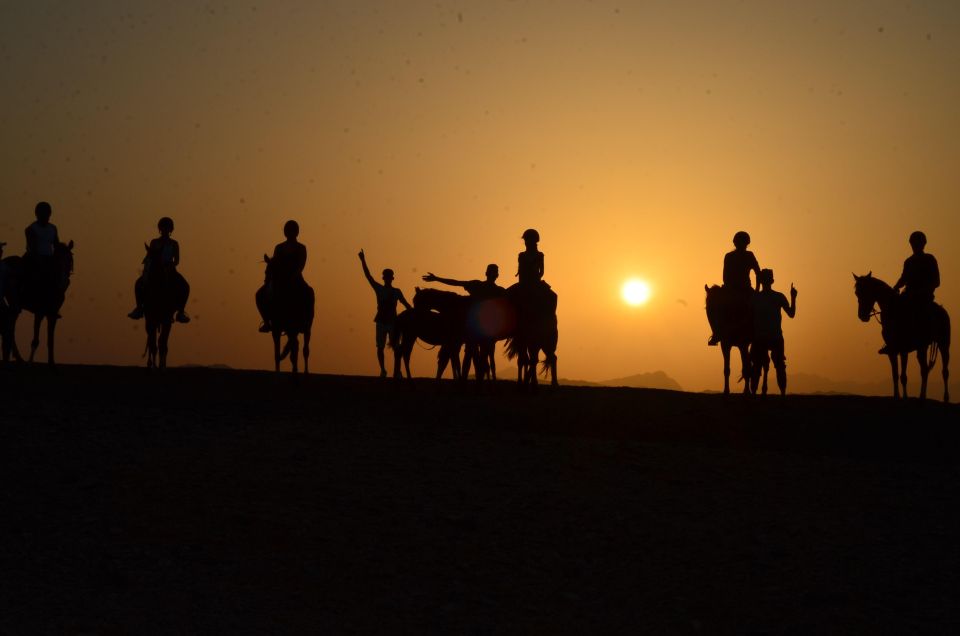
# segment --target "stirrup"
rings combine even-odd
[[[143,318],[144,313],[142,308],[138,307],[133,310],[127,314],[129,318],[136,320]]]
[[[272,331],[272,326],[267,322],[262,322],[258,329],[259,333],[271,333]]]
[[[176,313],[175,319],[177,322],[185,324],[190,322],[191,318],[185,314],[187,313],[180,311]]]
[[[712,335],[708,340],[707,345],[710,346],[716,346],[720,343],[720,339],[717,335]]]

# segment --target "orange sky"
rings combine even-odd
[[[850,271],[896,280],[914,228],[926,231],[944,279],[937,298],[950,310],[960,309],[959,180],[960,6],[953,3],[770,2],[598,2],[289,3],[34,2],[0,7],[0,113],[4,150],[0,158],[0,239],[18,254],[36,200],[49,199],[62,238],[76,240],[76,271],[60,327],[59,357],[64,362],[141,364],[143,326],[126,318],[143,248],[161,215],[173,216],[182,250],[181,271],[193,284],[192,325],[174,328],[170,363],[226,364],[254,369],[271,366],[269,338],[258,334],[253,294],[262,279],[261,255],[282,239],[282,222],[297,218],[310,255],[305,276],[319,295],[312,368],[329,373],[373,373],[373,300],[355,255],[363,246],[375,271],[390,266],[408,299],[424,271],[457,278],[481,277],[486,262],[500,263],[504,283],[511,284],[523,228],[540,229],[548,280],[559,294],[560,376],[597,380],[662,369],[689,391],[720,387],[720,353],[704,345],[709,332],[703,312],[703,284],[717,282],[734,231],[746,228],[762,266],[774,268],[780,290],[799,289],[797,320],[784,322],[789,369],[840,379],[886,379],[878,326],[858,322]],[[618,296],[622,282],[633,275],[650,281],[655,296],[642,308],[628,308]],[[432,352],[416,351],[414,372],[429,376]],[[28,340],[26,321],[20,327],[21,348]]]

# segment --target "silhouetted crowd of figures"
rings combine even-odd
[[[488,264],[483,279],[460,280],[427,273],[422,280],[463,289],[467,295],[431,288],[416,288],[411,304],[395,286],[393,269],[383,269],[380,283],[371,275],[363,249],[358,254],[364,275],[376,295],[375,342],[380,377],[388,376],[384,349],[389,345],[394,355],[393,377],[410,376],[409,358],[417,339],[438,347],[437,379],[449,364],[455,378],[466,378],[472,365],[477,380],[496,379],[495,347],[503,339],[507,356],[517,360],[519,384],[535,387],[543,352],[542,370],[557,385],[557,295],[543,279],[545,258],[538,246],[541,237],[534,228],[522,233],[525,249],[518,254],[517,283],[505,289],[498,284],[499,266]],[[772,361],[780,394],[786,394],[787,382],[782,313],[794,319],[798,292],[791,283],[790,298],[775,290],[773,269],[761,268],[755,255],[747,249],[752,239],[742,230],[733,235],[734,249],[724,256],[722,285],[705,286],[707,317],[713,332],[707,344],[720,346],[724,362],[724,393],[730,393],[730,350],[740,349],[745,393],[766,393],[768,368]],[[921,370],[920,396],[925,398],[928,372],[940,356],[944,383],[944,401],[948,401],[950,325],[948,313],[933,298],[941,279],[936,258],[925,252],[926,236],[917,230],[908,237],[913,254],[905,260],[901,276],[892,287],[869,274],[854,276],[859,318],[866,323],[875,317],[882,326],[883,346],[879,352],[890,359],[895,397],[906,396],[906,358],[915,351]],[[73,269],[73,242],[61,243],[48,202],[39,202],[35,209],[36,220],[25,229],[26,250],[23,256],[2,257],[5,243],[0,242],[0,344],[3,361],[22,360],[14,338],[17,319],[23,309],[35,314],[29,361],[35,358],[42,320],[47,319],[48,363],[54,363],[54,333]],[[291,219],[283,226],[284,239],[265,260],[265,280],[254,296],[262,321],[259,331],[273,335],[275,370],[288,357],[296,374],[302,345],[304,371],[308,372],[310,335],[314,317],[315,293],[303,278],[308,249],[298,241],[299,225]],[[172,237],[175,222],[167,216],[158,221],[159,236],[145,244],[142,273],[134,285],[136,305],[128,317],[145,320],[147,336],[147,367],[165,368],[172,324],[191,322],[186,310],[191,286],[179,272],[180,246]]]

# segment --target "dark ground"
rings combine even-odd
[[[179,368],[151,378],[143,369],[110,367],[0,368],[0,634],[388,633],[956,633],[960,625],[960,467],[960,408],[881,398],[788,396],[754,399],[651,390],[568,387],[523,397],[504,384],[493,395],[424,380],[402,385],[366,378],[313,376],[295,386],[268,373]]]

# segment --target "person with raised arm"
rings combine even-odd
[[[389,335],[392,347],[394,337],[393,333],[397,314],[396,307],[398,302],[408,309],[412,308],[399,289],[393,287],[394,273],[392,269],[387,268],[382,271],[382,284],[377,282],[372,276],[366,262],[364,250],[362,248],[358,254],[364,274],[371,287],[375,292],[377,303],[377,311],[374,318],[376,326],[376,345],[377,357],[380,368],[380,377],[386,377],[387,373],[384,362],[384,349]]]

